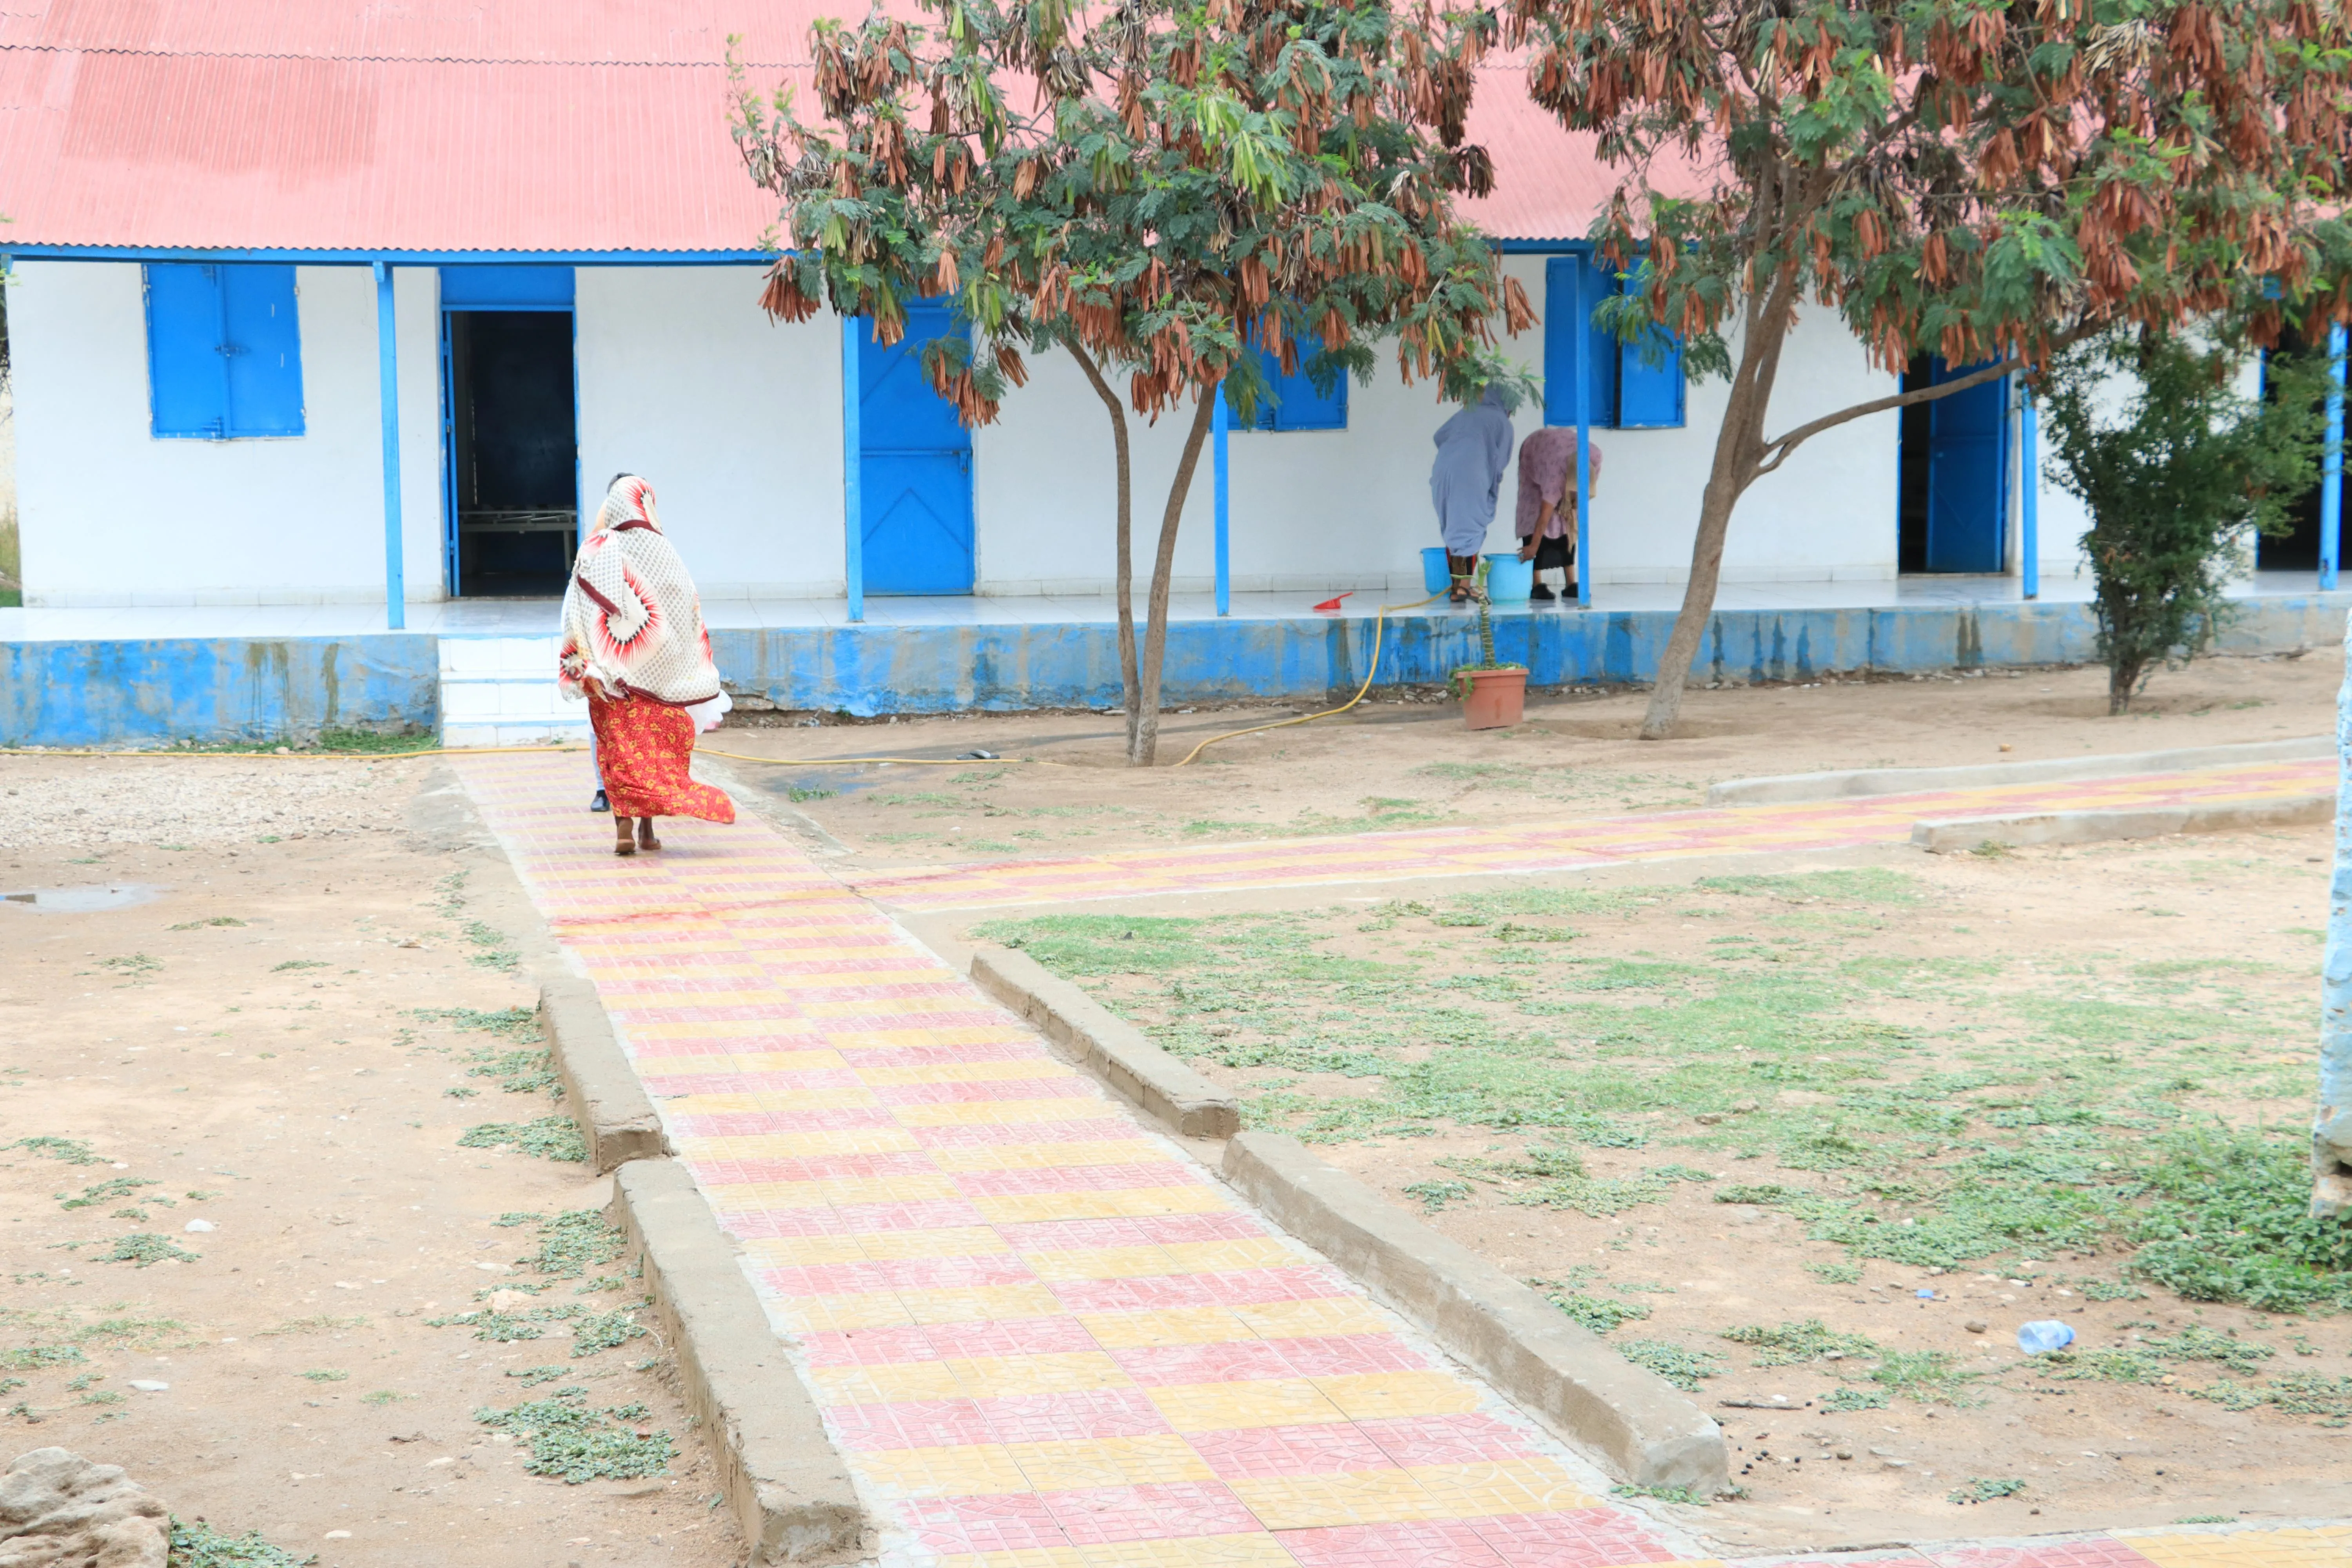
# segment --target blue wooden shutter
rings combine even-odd
[[[1594,427],[1609,427],[1617,423],[1620,357],[1615,338],[1591,322],[1591,311],[1617,289],[1614,274],[1586,253],[1553,257],[1547,261],[1545,322],[1545,424],[1572,427],[1577,422],[1575,379],[1580,373],[1590,376],[1589,420]],[[1579,273],[1582,275],[1584,311],[1580,320],[1576,308]]]
[[[146,299],[151,389],[151,432],[156,437],[224,438],[227,434],[227,359],[220,353],[224,336],[221,268],[211,264],[160,263],[146,267]]]
[[[1685,424],[1685,381],[1679,339],[1662,326],[1654,328],[1652,345],[1622,341],[1619,343],[1619,391],[1616,426],[1622,428],[1680,427]],[[1645,356],[1645,347],[1651,354],[1663,353],[1654,363]]]
[[[227,405],[226,433],[233,437],[284,437],[303,435],[304,421],[294,266],[271,264],[241,264],[220,267],[226,337],[221,353],[226,363]]]
[[[1263,430],[1345,429],[1347,426],[1348,375],[1339,372],[1331,394],[1328,398],[1318,392],[1306,368],[1315,351],[1301,344],[1298,373],[1285,376],[1276,357],[1263,349],[1258,350],[1265,375],[1271,385],[1272,396],[1257,409],[1254,427]]]

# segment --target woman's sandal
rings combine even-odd
[[[614,818],[617,835],[614,849],[615,856],[631,857],[636,853],[636,845],[632,836],[632,819],[616,814]]]
[[[655,834],[652,816],[637,818],[637,837],[638,847],[648,851],[658,851],[663,846]]]

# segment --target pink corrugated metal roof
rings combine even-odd
[[[0,210],[9,216],[0,245],[376,251],[739,252],[752,248],[775,218],[774,204],[749,184],[726,128],[725,37],[737,33],[763,88],[804,57],[808,23],[837,0],[0,0]],[[1499,238],[1580,237],[1613,183],[1589,151],[1523,97],[1514,69],[1498,66],[1485,83],[1470,130],[1496,156],[1498,189],[1468,214]]]

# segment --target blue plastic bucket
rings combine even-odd
[[[1521,561],[1516,553],[1493,553],[1484,557],[1488,564],[1486,589],[1491,602],[1497,604],[1517,604],[1529,601],[1535,580],[1535,567],[1532,561]]]
[[[1425,592],[1432,595],[1447,592],[1452,585],[1446,552],[1440,546],[1423,549],[1421,553],[1423,564]]]

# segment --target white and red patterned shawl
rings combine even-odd
[[[676,707],[697,707],[719,698],[721,690],[694,583],[684,563],[659,529],[651,486],[635,475],[617,477],[602,503],[593,531],[582,544],[562,607],[562,639],[559,665],[559,684],[566,697],[582,698],[583,678],[593,675],[615,697],[648,699]]]

